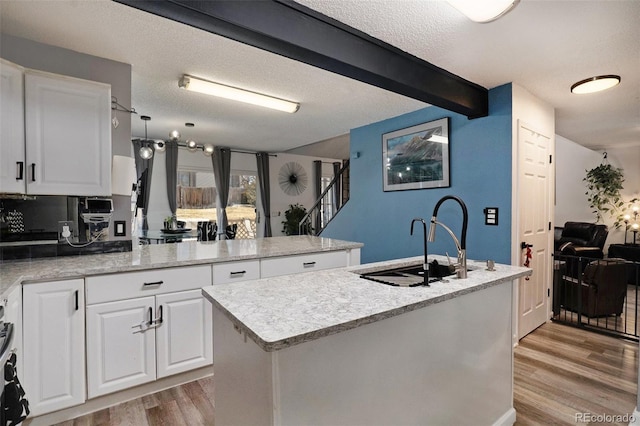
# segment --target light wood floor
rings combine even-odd
[[[604,415],[630,415],[636,407],[638,344],[555,323],[547,323],[523,339],[515,350],[514,369],[514,404],[517,414],[516,425],[553,425],[586,424],[576,421],[576,413],[588,413],[593,416]],[[132,401],[63,423],[59,426],[117,426],[124,425],[137,426],[156,425],[179,426],[213,425],[213,378],[207,378]],[[629,424],[623,421],[606,424]]]
[[[611,337],[556,323],[547,323],[523,339],[515,350],[514,365],[514,404],[517,414],[517,425],[558,425],[577,424],[576,413],[586,413],[593,415],[631,415],[636,405],[638,361],[638,343]],[[600,424],[629,424],[629,418],[619,422],[603,422]]]

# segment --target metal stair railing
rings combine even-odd
[[[326,226],[346,203],[349,198],[349,181],[342,178],[349,172],[350,161],[346,160],[343,166],[333,178],[319,197],[301,220],[299,224],[299,235],[319,235]],[[341,188],[344,181],[345,188]]]

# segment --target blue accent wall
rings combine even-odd
[[[470,120],[466,117],[437,107],[430,107],[351,130],[350,137],[351,164],[350,169],[350,200],[324,230],[321,236],[365,243],[360,256],[363,263],[421,255],[423,251],[422,225],[417,222],[413,237],[410,234],[411,220],[418,216],[429,222],[438,199],[449,194],[459,196],[466,203],[469,213],[469,222],[467,234],[467,258],[478,260],[493,259],[498,262],[510,264],[511,259],[512,114],[511,83],[489,90],[489,113],[487,117]],[[444,188],[384,192],[382,176],[382,134],[449,116],[450,160],[450,187]],[[456,201],[448,200],[439,209],[438,220],[450,227],[459,239],[462,225],[462,213]],[[451,238],[442,227],[437,227],[435,242],[429,244],[429,254],[442,254],[446,252],[455,260],[456,250]],[[484,225],[484,207],[499,207],[499,226]]]

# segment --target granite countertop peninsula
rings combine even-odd
[[[21,260],[0,262],[0,295],[5,295],[15,286],[25,282],[65,279],[112,273],[181,266],[185,266],[293,255],[300,254],[361,248],[364,244],[333,239],[309,236],[289,236],[252,239],[248,240],[228,240],[201,242],[191,241],[172,244],[145,245],[135,246],[132,251],[127,252]]]
[[[495,264],[495,271],[487,271],[485,262],[468,261],[468,266],[471,270],[466,279],[458,279],[453,276],[434,283],[429,287],[395,287],[360,278],[360,274],[381,270],[391,267],[422,264],[423,256],[411,258],[262,279],[210,286],[203,288],[203,295],[223,312],[239,329],[266,351],[275,351],[415,310],[532,274],[532,270],[524,267]],[[446,257],[435,255],[429,257],[430,261],[436,259],[442,264],[446,263]]]

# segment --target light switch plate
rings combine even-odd
[[[126,236],[126,222],[124,221],[114,221],[114,236],[118,237],[119,236]]]
[[[498,225],[498,207],[487,207],[482,211],[485,215],[485,225],[496,226]]]

